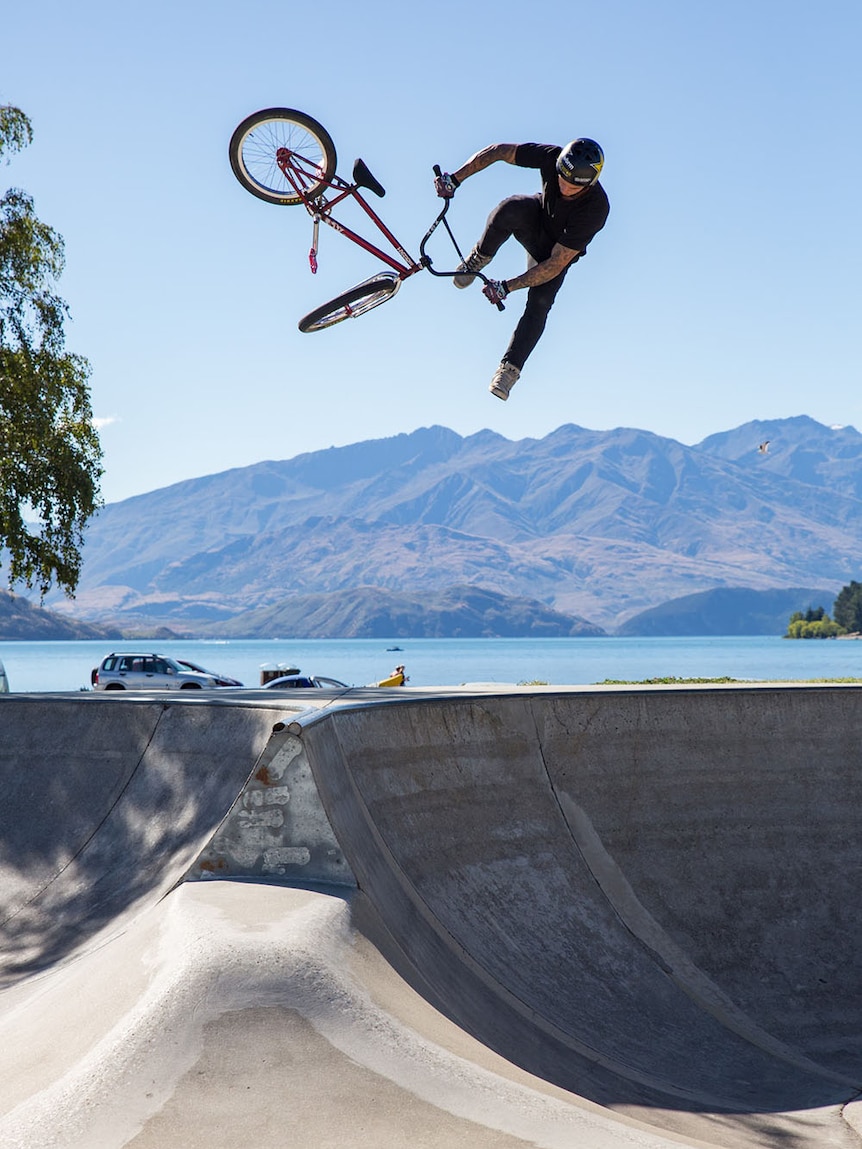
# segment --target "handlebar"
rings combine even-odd
[[[438,272],[433,269],[431,258],[426,253],[425,248],[427,243],[439,224],[443,222],[462,264],[465,260],[445,217],[451,204],[451,197],[444,199],[444,205],[423,238],[419,246],[420,256],[420,262],[433,275],[441,277],[452,277],[460,272]],[[433,164],[433,170],[435,177],[440,177],[443,173],[439,164]],[[478,277],[486,286],[490,280],[480,272],[476,272]],[[498,301],[496,305],[499,311],[504,311],[505,307],[502,301]]]

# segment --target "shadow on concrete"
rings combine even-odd
[[[56,964],[107,927],[122,929],[123,919],[146,899],[154,902],[178,882],[223,818],[264,748],[277,715],[276,711],[101,697],[45,700],[9,695],[0,702],[0,787],[0,987]]]

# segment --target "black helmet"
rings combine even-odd
[[[561,149],[556,165],[557,172],[566,181],[576,186],[587,187],[596,182],[604,164],[604,154],[598,143],[589,138],[577,138]]]

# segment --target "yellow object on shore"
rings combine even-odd
[[[389,677],[377,683],[377,687],[395,687],[404,685],[408,679],[405,673],[405,668],[403,665],[396,667]]]

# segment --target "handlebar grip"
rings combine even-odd
[[[436,177],[440,177],[442,174],[442,170],[439,164],[435,164],[433,167],[433,171]]]
[[[498,310],[500,311],[504,311],[505,307],[502,301],[498,301],[496,305]]]

